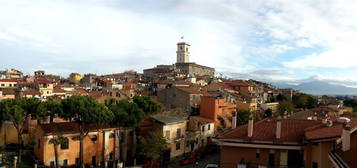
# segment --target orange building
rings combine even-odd
[[[65,122],[63,123],[59,123],[39,124],[36,128],[35,138],[36,144],[34,148],[34,152],[37,158],[46,166],[55,166],[55,154],[54,145],[51,143],[54,136],[61,134],[66,140],[57,148],[58,154],[58,164],[61,166],[79,165],[80,157],[80,143],[78,139],[79,131],[79,124],[72,122]],[[115,137],[116,128],[110,128],[107,126],[100,128],[91,124],[90,131],[83,141],[84,151],[83,160],[86,165],[92,165],[97,166],[104,161],[107,163],[112,163],[119,155],[122,160],[126,161],[129,157],[133,156],[132,145],[133,145],[132,141],[133,137],[132,131],[128,129],[120,129],[120,135],[118,137],[120,145],[118,149],[119,152],[115,152],[115,145],[116,141]]]
[[[232,119],[233,115],[236,111],[236,105],[228,102],[224,99],[219,97],[207,96],[203,96],[201,97],[200,116],[214,121],[215,128],[216,129],[214,130],[221,129],[232,127]]]

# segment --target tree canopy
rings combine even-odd
[[[162,106],[161,104],[150,98],[145,96],[134,96],[132,103],[127,100],[122,100],[118,101],[110,100],[106,103],[106,106],[113,112],[114,116],[113,120],[111,121],[111,125],[116,126],[135,126],[149,116],[157,113],[161,110]]]
[[[238,110],[237,113],[237,126],[244,125],[248,123],[251,113],[249,110]]]
[[[141,150],[140,154],[147,158],[151,160],[155,160],[159,159],[162,154],[167,148],[167,143],[165,138],[163,137],[162,132],[158,131],[152,131],[148,136],[144,137],[140,137],[140,146]]]
[[[289,101],[281,101],[283,102],[279,102],[278,109],[276,114],[273,115],[276,116],[284,116],[285,114],[285,112],[292,112],[294,108],[294,105]]]
[[[62,111],[60,115],[60,117],[64,118],[65,119],[70,120],[83,124],[103,124],[110,121],[114,116],[112,112],[105,106],[99,103],[94,99],[88,96],[84,96],[76,95],[75,96],[71,96],[70,98],[62,100],[60,104]]]
[[[308,109],[317,107],[317,100],[312,96],[308,94],[300,93],[293,96],[293,103],[296,108],[308,108]]]

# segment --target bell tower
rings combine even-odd
[[[184,42],[180,42],[178,43],[177,44],[177,52],[176,50],[177,56],[177,63],[187,63],[189,62],[190,50],[190,45]]]

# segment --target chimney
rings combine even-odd
[[[281,137],[281,120],[279,116],[276,123],[276,139],[280,139]]]
[[[248,122],[248,137],[252,137],[253,135],[253,126],[254,122],[253,124],[253,118],[251,117]]]
[[[350,134],[351,136],[350,129],[351,129],[349,124],[347,123],[348,124],[344,124],[342,132],[342,149],[343,151],[347,151],[350,150]]]
[[[233,116],[232,117],[232,129],[236,128],[237,122],[237,112],[234,112]]]

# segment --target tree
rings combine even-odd
[[[58,128],[54,128],[55,130],[53,137],[49,142],[52,144],[53,144],[55,156],[55,167],[57,168],[59,167],[58,160],[58,146],[60,145],[64,145],[66,142],[68,146],[68,139],[63,136],[62,131]]]
[[[289,101],[281,101],[283,102],[279,102],[277,113],[276,112],[275,116],[284,116],[286,112],[292,112],[294,108],[294,105]]]
[[[102,125],[105,123],[110,122],[113,117],[113,113],[105,106],[99,103],[94,99],[88,96],[75,95],[67,99],[62,100],[61,103],[62,112],[60,115],[62,118],[76,122],[79,126],[79,134],[78,138],[80,142],[80,161],[81,167],[84,167],[83,156],[83,140],[88,134],[90,130],[89,125],[94,124],[98,126]]]
[[[60,104],[51,99],[50,99],[46,101],[41,103],[38,107],[38,110],[36,114],[39,121],[43,121],[44,120],[48,117],[50,117],[49,122],[53,122],[53,118],[61,114],[62,110]]]
[[[133,101],[146,115],[152,115],[157,113],[162,109],[162,105],[154,100],[146,96],[134,96]]]
[[[1,119],[2,121],[6,120],[11,121],[17,132],[19,146],[18,144],[18,158],[19,164],[21,161],[22,149],[23,145],[23,141],[22,137],[25,131],[26,121],[33,116],[36,116],[36,114],[38,107],[41,102],[37,99],[33,98],[21,98],[17,99],[7,99],[0,102],[0,109]]]
[[[135,127],[139,125],[144,119],[151,115],[158,113],[162,109],[162,105],[150,98],[145,96],[135,96],[132,103],[127,100],[119,100],[121,101],[110,100],[106,102],[106,106],[111,110],[114,115],[112,122],[111,120],[111,125],[118,128],[120,127]],[[115,149],[119,152],[119,146],[120,130],[117,130],[115,134]],[[135,128],[133,130],[133,148],[136,148],[136,133]],[[124,136],[121,138],[124,138],[124,143],[126,143],[128,135],[128,131],[124,131]],[[116,152],[115,156],[116,160],[119,160],[119,154],[120,153]],[[126,155],[125,155],[123,157],[125,162]],[[123,151],[127,151],[124,148]],[[135,155],[134,151],[132,154]],[[127,152],[122,153],[125,154]]]
[[[315,98],[308,94],[300,93],[301,94],[297,94],[293,96],[293,103],[296,108],[308,108],[308,109],[317,107],[317,100]]]
[[[158,131],[152,131],[146,138],[140,137],[140,146],[142,150],[140,153],[142,155],[146,158],[150,160],[150,165],[152,168],[152,165],[153,161],[158,160],[163,153],[167,148],[167,143],[165,138],[163,137],[162,132]]]
[[[238,110],[237,113],[237,124],[238,126],[247,124],[251,115],[251,112],[248,110]]]
[[[276,100],[280,102],[280,101],[284,101],[288,100],[287,97],[281,94],[278,94],[276,98]]]

